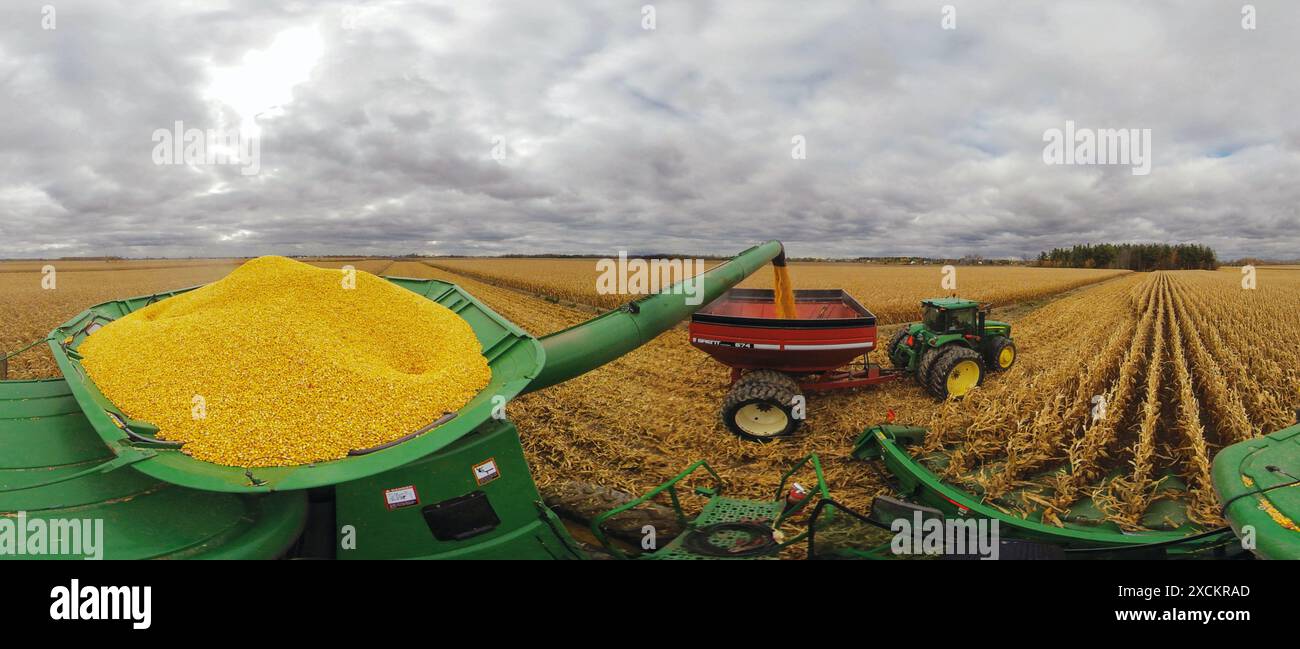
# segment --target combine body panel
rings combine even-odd
[[[70,544],[42,549],[40,553],[9,551],[0,555],[4,559],[83,559],[90,551],[105,559],[224,558],[229,559],[267,559],[283,556],[297,540],[307,520],[308,504],[305,491],[262,496],[229,494],[178,487],[117,464],[117,457],[97,436],[63,378],[48,380],[0,382],[0,508],[0,513],[29,527],[39,521],[48,529],[72,523],[79,533],[92,534],[84,525],[102,525],[102,547],[92,547],[90,535],[81,539],[80,548]]]
[[[556,515],[543,505],[522,451],[516,426],[507,420],[491,420],[474,433],[441,451],[389,472],[337,486],[337,526],[340,547],[346,541],[343,526],[352,526],[358,539],[355,549],[337,553],[339,559],[407,558],[412,559],[584,559]]]
[[[1224,510],[1224,517],[1235,531],[1246,539],[1246,530],[1255,542],[1251,549],[1259,558],[1300,560],[1300,423],[1261,437],[1236,443],[1221,450],[1213,459],[1212,470],[1213,485]]]

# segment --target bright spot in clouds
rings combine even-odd
[[[248,230],[241,229],[230,234],[220,235],[219,239],[224,242],[229,241],[233,241],[247,238],[255,233]]]
[[[212,69],[212,81],[207,90],[207,96],[232,108],[240,116],[240,129],[249,135],[257,135],[260,129],[254,120],[260,116],[273,116],[283,112],[283,106],[291,102],[293,87],[309,79],[324,50],[323,40],[316,26],[288,29],[279,33],[266,50],[249,50],[237,66]]]

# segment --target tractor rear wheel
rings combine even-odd
[[[901,329],[892,336],[886,350],[886,355],[892,367],[897,368],[904,368],[907,364],[907,355],[900,355],[899,346],[908,334],[909,327],[905,324]]]
[[[937,398],[945,400],[950,397],[963,397],[983,382],[985,371],[983,359],[979,353],[972,349],[957,345],[950,345],[941,349],[929,369],[929,375],[925,384],[931,393]]]
[[[772,370],[756,370],[744,374],[732,387],[724,401],[721,413],[722,422],[735,434],[750,441],[768,442],[775,438],[792,434],[802,422],[795,415],[796,398],[802,395],[796,382],[786,374]]]
[[[929,382],[929,375],[932,365],[946,348],[935,348],[922,343],[918,345],[917,355],[919,355],[916,367],[915,378],[918,383],[923,386],[928,386]]]
[[[998,335],[993,337],[988,345],[985,356],[985,363],[987,368],[995,372],[1006,371],[1014,365],[1017,355],[1017,350],[1013,341],[1005,336]]]

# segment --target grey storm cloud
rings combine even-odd
[[[761,239],[780,238],[799,256],[932,255],[1026,256],[1054,246],[1107,241],[1203,242],[1224,256],[1299,257],[1300,132],[1294,66],[1300,58],[1300,7],[1283,0],[1255,2],[1256,29],[1242,29],[1242,4],[1207,0],[1089,3],[852,1],[420,2],[92,1],[7,0],[0,16],[0,257],[253,255],[665,251],[726,254]],[[1086,129],[1151,129],[1151,173],[1134,176],[1127,167],[1044,164],[1044,134],[1069,120]],[[180,122],[187,128],[257,134],[258,173],[245,175],[239,165],[156,164],[154,133]],[[955,29],[942,28],[944,3],[955,8]],[[792,157],[796,135],[806,144],[806,159]],[[654,8],[654,29],[644,28],[646,6]]]

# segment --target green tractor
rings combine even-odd
[[[892,337],[886,352],[894,368],[904,369],[937,398],[961,397],[982,383],[987,370],[1004,371],[1012,367],[1016,359],[1016,348],[1011,336],[1011,324],[987,319],[988,307],[974,301],[953,297],[922,300],[924,320],[906,325]]]

